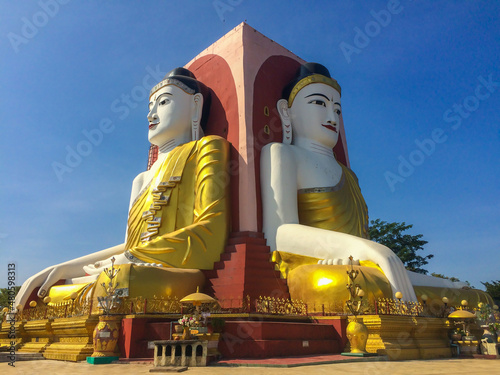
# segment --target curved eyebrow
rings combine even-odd
[[[323,97],[329,101],[331,101],[326,95],[319,93],[314,93],[312,94],[311,94],[305,97],[306,98],[313,96],[319,96]]]
[[[341,107],[341,104],[338,102],[333,103],[336,104]]]
[[[168,92],[167,93],[163,93],[160,95],[155,99],[156,101],[160,99],[162,96],[166,95],[173,96],[173,94]]]
[[[167,93],[163,93],[157,97],[157,98],[153,101],[149,102],[149,105],[153,104],[154,101],[156,101],[158,101],[162,96],[167,95],[173,96],[173,94],[168,92]]]

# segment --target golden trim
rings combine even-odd
[[[307,315],[307,305],[303,301],[297,300],[260,296],[255,302],[256,310],[259,313],[271,314],[286,315]]]
[[[421,303],[417,301],[407,301],[395,300],[391,298],[379,298],[376,302],[376,310],[378,315],[395,315],[415,317],[423,314],[424,309]]]
[[[337,90],[341,96],[341,87],[335,79],[327,77],[323,75],[318,74],[314,74],[306,77],[301,80],[295,85],[290,94],[288,101],[288,107],[291,107],[296,96],[299,91],[306,86],[313,83],[322,83],[330,86]]]
[[[154,94],[162,88],[171,85],[173,85],[179,88],[187,94],[191,95],[195,95],[195,90],[190,88],[182,82],[174,78],[166,78],[153,87],[150,92],[149,98],[150,100],[153,94]]]

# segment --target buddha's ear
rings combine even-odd
[[[192,140],[198,140],[203,136],[202,132],[201,125],[200,126],[201,121],[203,105],[203,97],[201,93],[198,93],[193,96],[192,101],[192,106],[191,110],[192,116],[191,120],[192,130]]]
[[[291,144],[292,140],[292,131],[290,115],[290,110],[288,107],[288,101],[285,99],[280,99],[277,103],[277,109],[281,120],[283,133],[283,138],[282,142],[285,144]]]

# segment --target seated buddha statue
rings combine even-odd
[[[103,269],[110,266],[112,258],[115,265],[133,265],[162,267],[161,277],[167,277],[170,290],[177,288],[194,291],[204,278],[200,270],[211,269],[222,253],[226,242],[229,228],[229,176],[227,167],[229,160],[229,143],[219,136],[204,136],[203,129],[206,121],[210,91],[187,69],[177,68],[168,73],[151,91],[148,118],[148,138],[151,143],[158,146],[158,158],[150,169],[138,175],[134,180],[132,186],[125,243],[49,267],[28,279],[22,286],[17,298],[17,304],[25,305],[33,290],[39,286],[38,297],[45,297],[52,285],[63,278],[67,284],[85,285],[96,279]],[[143,290],[152,286],[143,285]]]
[[[356,283],[360,284],[371,302],[380,298],[394,298],[397,292],[401,292],[403,301],[417,301],[417,296],[426,295],[430,303],[439,310],[443,297],[447,298],[450,304],[459,305],[462,299],[467,299],[472,306],[480,302],[492,303],[491,297],[482,291],[464,288],[467,284],[407,271],[398,256],[390,249],[369,239],[368,228],[368,211],[355,174],[336,159],[333,149],[339,139],[341,112],[341,87],[324,66],[314,63],[307,63],[300,67],[295,77],[284,89],[277,106],[283,129],[283,143],[268,143],[261,151],[261,184],[263,211],[263,231],[281,272],[287,281],[291,297],[312,304],[323,304],[333,302],[337,305],[345,305],[348,293],[346,289],[346,271],[352,267],[360,273]]]
[[[401,292],[406,300],[416,300],[416,295],[402,261],[389,248],[368,239],[368,210],[360,190],[357,177],[350,169],[336,160],[333,149],[338,141],[341,111],[341,89],[336,80],[332,79],[328,70],[320,64],[308,63],[301,66],[295,78],[283,90],[283,99],[278,100],[277,107],[283,127],[283,143],[270,143],[263,148],[261,156],[261,175],[263,207],[263,226],[265,235],[271,250],[297,255],[303,258],[294,262],[311,264],[311,259],[327,266],[347,264],[347,257],[353,256],[358,266],[359,260],[371,262],[381,270],[387,279],[392,293]],[[342,287],[345,292],[345,280],[341,280]]]

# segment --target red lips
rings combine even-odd
[[[151,124],[149,125],[149,129],[151,129],[159,124],[157,123],[153,123],[155,124]]]
[[[333,126],[329,124],[328,125],[322,124],[322,126],[330,130],[335,132],[336,133],[337,133],[337,129]]]

